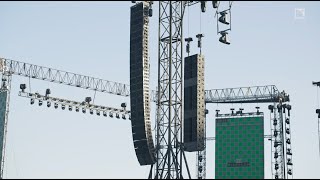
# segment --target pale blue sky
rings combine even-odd
[[[320,2],[234,2],[232,9],[232,29],[230,33],[231,45],[220,44],[216,31],[216,21],[211,4],[208,4],[207,12],[201,15],[201,29],[204,34],[202,51],[206,58],[205,75],[205,89],[275,84],[279,90],[284,90],[290,94],[292,109],[292,126],[293,168],[294,178],[320,178],[319,168],[320,160],[318,149],[316,106],[316,88],[311,85],[311,81],[320,81],[319,71],[320,61]],[[129,26],[131,2],[0,2],[0,57],[11,59],[97,77],[118,82],[129,83]],[[29,83],[27,78],[13,76],[8,133],[6,165],[4,178],[146,178],[150,167],[140,167],[135,156],[131,134],[130,122],[116,119],[94,116],[87,114],[58,110],[44,106],[30,105],[29,100],[18,96],[19,83]],[[52,95],[81,101],[87,96],[93,96],[93,92],[76,88],[31,79],[32,91],[44,92],[46,88],[51,88]],[[151,19],[150,30],[151,86],[155,90],[157,76],[157,45],[158,1],[154,6],[154,15]],[[185,34],[193,37],[200,32],[200,6],[190,7],[190,12],[185,14]],[[105,94],[97,93],[96,104],[119,107],[121,102],[129,103],[129,99]],[[219,105],[213,104],[208,106],[210,112],[207,124],[207,136],[214,136],[214,113],[217,108],[223,113],[228,113],[231,105]],[[207,142],[207,178],[214,178],[214,142]],[[266,140],[265,147],[265,177],[270,179],[270,144]],[[269,134],[269,113],[266,104],[260,104],[265,114],[265,134]],[[189,166],[193,175],[195,175],[195,153],[188,153]],[[295,8],[305,8],[305,18],[297,20],[294,17]],[[256,104],[242,106],[247,111],[254,111]],[[195,40],[191,48],[191,53],[198,53]],[[233,105],[236,109],[242,105]],[[153,110],[156,104],[152,104]]]

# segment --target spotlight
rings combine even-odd
[[[290,134],[290,129],[288,128],[286,128],[286,133],[289,134]]]
[[[281,104],[277,104],[277,108],[279,113],[280,113],[282,108]]]
[[[33,105],[34,103],[34,99],[32,97],[30,100],[30,104]]]
[[[198,169],[200,173],[201,173],[203,169],[201,165]]]
[[[98,110],[96,110],[96,113],[99,117],[100,115],[100,111]]]
[[[93,114],[93,109],[90,109],[90,114]]]
[[[288,174],[291,175],[292,175],[292,169],[288,169]]]
[[[123,113],[122,115],[122,119],[126,119],[125,115]]]
[[[51,102],[49,101],[47,101],[47,107],[50,107],[51,106]]]
[[[201,45],[201,38],[204,37],[204,34],[197,34],[196,36],[198,39],[198,48],[199,48],[203,47]]]
[[[39,105],[40,107],[43,103],[42,100],[39,100]]]
[[[274,106],[273,105],[269,105],[268,108],[271,112],[272,114],[273,112]]]
[[[231,114],[234,115],[234,110],[236,109],[232,108],[229,110],[231,110]]]
[[[126,108],[127,106],[127,104],[125,103],[121,103],[121,107]]]
[[[65,105],[63,103],[61,106],[62,110],[65,110]]]
[[[111,112],[109,112],[109,117],[113,117],[113,113]]]
[[[23,91],[21,92],[25,92],[26,86],[26,84],[20,84],[20,89]]]
[[[54,108],[57,109],[58,108],[58,104],[56,103],[54,103]]]
[[[185,38],[185,40],[187,43],[186,48],[186,52],[189,53],[190,53],[190,42],[194,41],[193,40],[190,36],[189,38]]]
[[[107,117],[105,116],[107,116],[107,112],[105,111],[103,111],[103,116]]]
[[[274,137],[277,137],[278,133],[277,131],[274,131]]]
[[[79,107],[77,107],[75,108],[76,112],[79,112]]]
[[[279,169],[279,164],[275,164],[275,168],[276,170]]]
[[[129,120],[131,120],[131,115],[129,115]]]
[[[320,82],[316,82],[312,81],[312,84],[320,87]]]
[[[285,113],[285,108],[286,110],[287,106],[286,104],[283,104],[282,108],[283,106],[283,113]]]
[[[292,159],[288,158],[287,163],[287,165],[293,165],[291,160]]]
[[[68,111],[72,111],[72,106],[70,104],[68,109],[70,110]]]
[[[260,107],[257,106],[256,108],[257,110],[257,114],[260,114],[260,110],[259,112]]]
[[[116,118],[119,119],[120,117],[118,113],[116,113]]]
[[[274,156],[275,159],[278,158],[278,153],[276,152],[275,151]]]
[[[316,113],[319,114],[320,113],[320,109],[316,109]]]
[[[243,108],[239,108],[240,114],[242,114],[242,111],[245,109]]]
[[[205,109],[205,114],[208,114],[209,112],[209,110],[207,109]]]
[[[289,118],[286,118],[285,122],[287,123],[285,124],[290,124]]]
[[[275,118],[273,121],[273,125],[276,126],[277,124],[277,120]]]
[[[286,140],[287,145],[288,144],[291,144],[291,142],[289,138]]]
[[[218,6],[218,1],[212,1],[213,8],[217,8]]]
[[[92,98],[90,97],[86,97],[85,99],[85,103],[86,102],[89,104],[92,100]]]
[[[84,113],[86,113],[86,110],[83,106],[82,111]]]
[[[228,19],[228,13],[225,11],[221,12],[220,13],[221,17],[217,20],[220,20],[218,21],[224,24],[229,25],[230,23]]]
[[[230,45],[230,41],[228,37],[228,33],[224,31],[219,33],[221,34],[221,37],[219,39],[220,42],[225,44]]]
[[[200,1],[201,5],[201,11],[204,12],[206,11],[206,1]]]
[[[287,150],[287,155],[292,155],[291,149],[289,147]]]
[[[218,117],[219,113],[220,110],[216,110],[216,117]]]
[[[49,96],[47,95],[51,94],[51,90],[49,88],[47,89],[46,90],[45,96]]]

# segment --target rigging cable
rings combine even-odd
[[[318,139],[319,143],[318,141],[319,147],[319,158],[320,156],[320,122],[319,113],[318,116]],[[319,88],[317,88],[317,109],[319,109]]]

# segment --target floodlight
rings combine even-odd
[[[51,102],[49,101],[47,101],[47,107],[50,107],[51,106]]]
[[[30,104],[33,105],[34,103],[34,99],[32,97],[30,100]]]

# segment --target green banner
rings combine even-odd
[[[216,118],[215,162],[215,179],[264,179],[264,120],[263,116],[242,117],[240,116],[229,116],[231,117]]]

